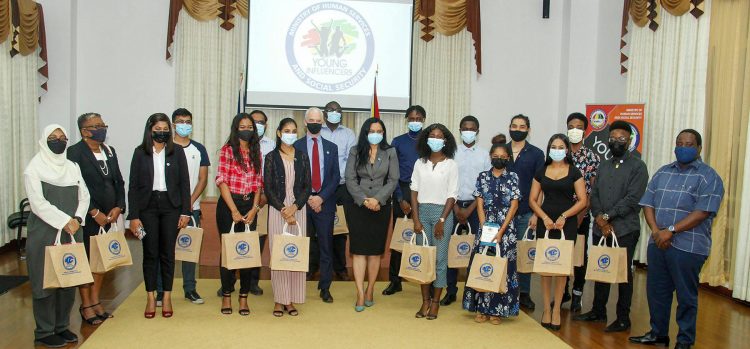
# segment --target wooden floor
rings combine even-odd
[[[699,299],[699,307],[696,348],[750,348],[750,307],[708,290],[701,289]],[[626,338],[631,335],[639,335],[649,330],[649,320],[645,288],[646,274],[644,270],[637,270],[635,277],[635,286],[631,315],[632,328],[630,333],[606,334],[602,331],[605,325],[573,322],[569,311],[563,310],[563,328],[557,335],[574,348],[647,348],[636,345],[630,345]],[[31,291],[28,282],[0,296],[0,348],[27,348],[32,346],[34,325],[31,307]],[[138,240],[128,240],[134,255],[134,266],[115,270],[107,274],[102,292],[102,302],[108,310],[115,309],[142,281],[140,248]],[[14,251],[0,254],[0,275],[26,275],[26,266]],[[75,311],[78,307],[78,300],[71,315],[71,330],[81,335],[83,341],[95,331],[95,327],[81,324],[81,319]],[[182,300],[183,295],[181,289],[175,285],[175,309],[179,313],[179,307],[196,306]],[[218,278],[218,267],[200,267],[199,278]],[[593,285],[588,283],[584,293],[584,312],[590,308],[593,295]],[[532,287],[532,297],[539,305],[541,297],[539,290],[539,279],[535,276]],[[609,308],[609,319],[615,319],[614,307],[617,293],[616,288],[611,293]],[[670,333],[673,343],[676,335],[676,325],[673,320]],[[541,316],[541,306],[536,311],[528,314],[538,320]],[[380,274],[382,280],[387,279],[387,270],[383,269]],[[269,278],[269,273],[266,269],[262,274],[262,278]],[[386,281],[376,287],[379,291],[386,286]],[[216,294],[203,294],[202,297],[216,297]],[[460,303],[455,303],[450,307],[460,307]],[[176,268],[178,278],[180,273],[180,268]],[[376,297],[384,297],[377,293]]]

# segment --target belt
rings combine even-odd
[[[242,200],[244,201],[248,201],[252,199],[255,193],[241,194],[236,194],[232,193],[231,195],[232,199]]]

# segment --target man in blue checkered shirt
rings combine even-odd
[[[714,169],[702,162],[700,155],[702,143],[701,136],[696,130],[686,129],[678,134],[675,150],[677,161],[662,167],[652,178],[643,197],[640,202],[647,222],[652,232],[648,247],[647,294],[652,330],[643,336],[630,338],[631,342],[654,345],[669,345],[669,324],[673,294],[676,290],[678,304],[676,318],[679,328],[676,348],[690,348],[695,341],[699,277],[700,270],[708,256],[711,245],[711,227],[713,218],[718,211],[724,194],[723,182]]]

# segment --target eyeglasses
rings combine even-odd
[[[629,142],[630,138],[628,137],[617,137],[619,138],[614,137],[610,137],[609,140],[609,142],[617,142],[624,143]]]
[[[84,127],[84,129],[89,130],[95,130],[104,129],[108,129],[108,125],[94,125],[92,126],[88,126]]]

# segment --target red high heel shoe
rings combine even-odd
[[[165,307],[162,307],[162,317],[167,318],[169,318],[173,316],[174,312],[173,310],[165,310]]]
[[[144,317],[147,319],[153,319],[155,316],[155,312],[144,312]]]

